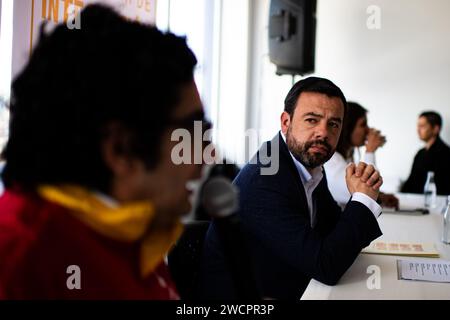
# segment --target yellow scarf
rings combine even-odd
[[[158,265],[163,259],[172,246],[182,233],[183,229],[181,222],[177,222],[172,230],[166,231],[155,230],[151,232],[148,232],[150,224],[155,215],[154,208],[150,201],[145,201],[125,204],[116,207],[108,206],[93,193],[81,187],[72,185],[58,186],[43,185],[38,188],[38,193],[45,199],[69,209],[72,214],[95,231],[107,237],[117,240],[127,242],[134,242],[138,241],[141,243],[140,256],[140,263],[141,275],[144,277],[148,276]]]

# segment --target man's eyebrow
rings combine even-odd
[[[192,116],[197,120],[201,120],[205,118],[205,116],[206,116],[204,111],[203,110],[199,110],[199,111],[194,112]]]
[[[303,114],[303,117],[311,116],[316,117],[322,118],[324,117],[323,115],[312,112],[308,112],[308,113]]]
[[[197,110],[199,111],[195,111],[185,117],[186,120],[193,121],[200,121],[204,119],[205,117],[205,112],[202,110]]]
[[[308,112],[303,115],[303,117],[311,116],[319,118],[324,118],[324,116],[323,115],[312,112]],[[330,118],[331,121],[335,121],[339,123],[342,123],[342,119],[338,117],[334,117]]]

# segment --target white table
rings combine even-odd
[[[398,280],[397,267],[396,261],[400,259],[407,260],[415,260],[424,258],[366,254],[360,254],[353,264],[340,280],[336,286],[327,286],[315,280],[311,280],[301,300],[320,300],[329,299],[333,300],[362,299],[372,300],[381,299],[450,299],[450,283],[436,283],[416,281]],[[441,212],[445,204],[445,197],[438,197],[438,204],[436,208],[431,210],[431,214],[414,216],[396,213],[384,213],[378,219],[383,235],[379,240],[392,241],[421,242],[434,243],[441,256],[441,259],[450,260],[450,246],[441,242],[443,217]],[[414,207],[423,207],[423,196],[408,194],[398,194],[401,206]],[[367,272],[368,267],[373,265],[380,267],[381,277],[380,289],[369,289],[367,281],[374,271]]]

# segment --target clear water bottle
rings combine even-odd
[[[437,191],[435,182],[434,177],[434,172],[430,171],[427,174],[427,179],[424,188],[424,204],[425,208],[436,208]]]
[[[447,243],[445,244],[450,244],[450,196],[448,196],[447,200],[447,204],[445,212],[443,218],[443,231],[442,242]]]

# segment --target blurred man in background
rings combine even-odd
[[[425,147],[418,151],[414,159],[411,172],[406,182],[402,186],[401,191],[407,193],[423,193],[425,184],[427,177],[427,172],[431,171],[434,172],[435,181],[438,194],[445,195],[450,195],[450,147],[441,140],[440,135],[442,124],[442,117],[436,112],[432,111],[428,111],[420,114],[417,125],[418,134],[420,139],[425,142]]]

